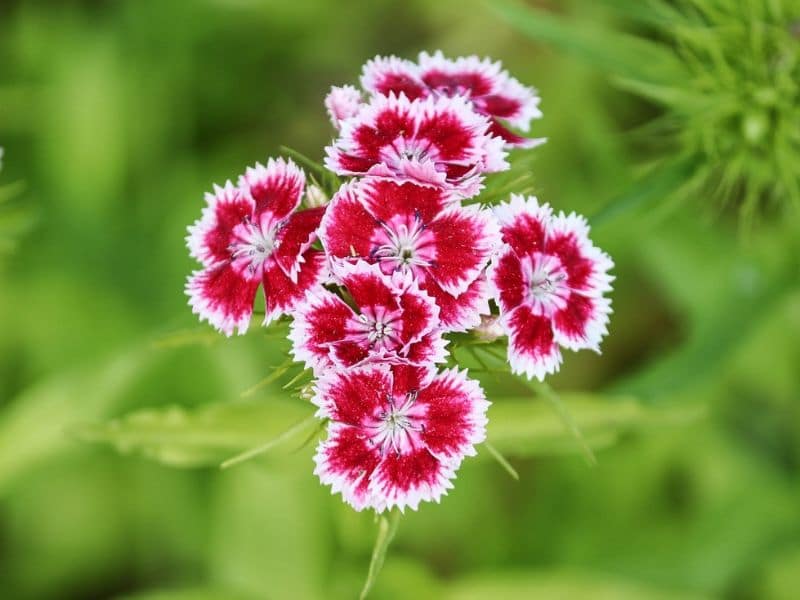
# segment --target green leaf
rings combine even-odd
[[[186,467],[217,465],[232,454],[250,449],[283,434],[309,415],[312,407],[290,399],[276,399],[268,401],[243,401],[216,403],[191,411],[176,406],[138,411],[107,423],[82,425],[74,430],[78,437],[86,441],[109,444],[122,453],[136,453],[172,466]]]
[[[285,431],[275,438],[259,446],[253,448],[226,460],[221,464],[221,468],[226,469],[261,455],[301,433],[311,428],[311,426],[318,423],[318,419],[315,415],[311,415]]]
[[[398,527],[401,514],[398,510],[393,510],[387,515],[380,515],[378,518],[378,532],[370,563],[367,577],[360,595],[361,600],[365,599],[374,585],[384,563],[386,554],[389,546],[396,533]]]
[[[646,40],[557,17],[548,11],[530,6],[524,6],[506,0],[491,3],[490,8],[513,27],[532,39],[552,45],[581,59],[592,67],[604,70],[613,75],[645,81],[667,83],[687,76],[682,63],[667,48]]]
[[[561,395],[562,402],[569,406],[569,410],[576,427],[580,429],[586,445],[592,449],[603,448],[614,444],[620,435],[631,432],[684,425],[703,416],[703,408],[690,406],[674,407],[654,407],[645,405],[629,396],[606,396],[570,393]],[[560,416],[554,412],[548,404],[532,398],[498,399],[490,406],[487,438],[499,451],[508,456],[528,456],[573,453],[579,450],[575,443],[573,434],[565,429]]]

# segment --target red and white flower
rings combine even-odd
[[[420,289],[411,272],[398,272],[389,276],[381,272],[379,266],[360,261],[335,265],[333,272],[335,280],[346,289],[349,304],[338,295],[323,289],[307,294],[305,301],[295,311],[289,337],[293,344],[293,354],[296,360],[303,362],[318,374],[333,366],[350,366],[367,361],[400,358],[419,365],[442,361],[446,358],[445,342],[438,327],[439,309],[431,297]]]
[[[511,131],[500,122],[503,121],[525,132],[529,130],[531,120],[542,117],[539,107],[540,99],[534,89],[523,85],[505,71],[500,63],[474,56],[461,57],[451,61],[438,51],[432,55],[422,52],[417,63],[393,57],[377,57],[365,64],[361,80],[364,89],[373,94],[387,95],[404,93],[411,100],[433,96],[462,96],[470,100],[476,111],[491,118],[490,133],[502,138],[510,146],[530,148],[540,144],[546,140],[525,138]]]
[[[393,93],[387,96],[375,96],[356,115],[341,122],[340,137],[326,149],[326,167],[340,175],[374,175],[414,180],[456,190],[462,197],[472,197],[482,189],[482,173],[503,171],[509,167],[501,138],[492,137],[488,118],[474,112],[469,102],[459,97],[431,97],[411,102],[403,93],[398,96]]]
[[[476,454],[474,446],[485,440],[486,412],[489,405],[479,384],[467,378],[466,373],[453,369],[436,374],[429,368],[383,362],[329,372],[319,379],[313,401],[319,408],[317,415],[330,420],[327,439],[320,443],[315,458],[315,474],[357,510],[372,508],[379,512],[397,507],[403,511],[407,506],[415,510],[421,501],[438,501],[452,486],[452,480],[464,457]]]
[[[495,260],[489,275],[501,313],[501,322],[509,337],[508,354],[512,372],[542,379],[547,374],[557,371],[562,360],[560,346],[573,350],[590,349],[598,352],[601,339],[606,334],[610,311],[610,300],[603,295],[611,289],[612,276],[607,272],[614,266],[610,257],[593,245],[589,238],[589,226],[584,218],[573,213],[554,215],[548,204],[539,205],[537,198],[512,195],[510,202],[496,206],[495,211],[506,247]]]
[[[290,312],[309,290],[320,284],[327,274],[324,254],[311,248],[324,208],[296,211],[305,185],[305,174],[291,161],[269,159],[266,167],[260,164],[248,169],[235,187],[230,181],[223,187],[215,186],[214,192],[206,195],[207,206],[203,209],[202,218],[188,228],[189,234],[186,239],[191,255],[203,265],[203,269],[194,272],[188,279],[186,290],[193,312],[229,337],[237,329],[239,334],[246,333],[253,311],[253,305],[259,285],[263,285],[266,299],[265,324],[285,313]]]
[[[354,86],[348,85],[339,87],[334,85],[324,101],[330,120],[335,128],[339,129],[342,120],[355,116],[363,103],[361,93]]]
[[[374,177],[367,177],[343,185],[333,198],[320,227],[320,238],[328,256],[333,260],[355,261],[362,260],[379,265],[384,274],[390,275],[396,272],[411,273],[439,307],[442,329],[449,331],[465,331],[479,324],[481,314],[489,314],[489,291],[483,272],[500,243],[499,229],[491,213],[475,205],[461,206],[456,195],[451,191],[431,186]]]

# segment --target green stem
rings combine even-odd
[[[518,482],[520,478],[518,473],[508,461],[493,445],[487,441],[484,442],[484,446],[492,457],[496,460],[511,477]]]
[[[382,568],[389,545],[394,537],[398,528],[401,513],[395,509],[390,512],[388,516],[382,514],[378,518],[378,533],[372,555],[367,578],[359,598],[364,600],[371,590]]]
[[[567,407],[557,393],[546,383],[533,380],[527,382],[528,386],[540,396],[543,397],[554,410],[566,429],[570,432],[577,442],[588,465],[593,466],[597,464],[597,460],[592,450],[586,441],[577,423]]]

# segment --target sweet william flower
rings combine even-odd
[[[247,170],[236,187],[230,182],[206,195],[207,204],[200,219],[188,229],[187,242],[190,252],[204,267],[189,276],[186,289],[193,312],[229,337],[236,329],[240,335],[246,332],[253,312],[253,305],[259,286],[263,285],[266,299],[265,324],[277,317],[292,310],[308,291],[319,285],[326,275],[326,263],[323,253],[311,248],[324,208],[296,211],[305,185],[305,174],[291,161],[269,159],[266,166],[259,164]]]
[[[498,227],[491,213],[476,206],[461,206],[456,195],[451,191],[431,186],[374,177],[368,177],[343,185],[333,198],[320,227],[320,239],[329,257],[334,260],[355,261],[362,260],[379,265],[382,272],[388,275],[397,272],[410,273],[439,306],[441,326],[446,331],[465,331],[479,324],[481,314],[489,314],[489,289],[482,271],[501,242]]]
[[[333,273],[336,282],[345,287],[349,303],[336,294],[324,289],[314,290],[296,310],[289,334],[295,359],[302,362],[319,374],[334,366],[351,366],[367,361],[401,358],[419,364],[441,362],[446,358],[445,342],[438,327],[439,309],[429,295],[422,291],[411,273],[397,272],[390,276],[383,274],[378,266],[360,262],[334,264]]]
[[[539,205],[537,198],[512,195],[510,202],[501,204],[495,208],[505,246],[490,269],[489,276],[501,313],[501,323],[509,338],[508,355],[512,372],[542,379],[547,374],[557,371],[562,360],[560,346],[573,350],[590,349],[599,352],[600,341],[606,333],[611,301],[603,295],[611,289],[612,276],[607,272],[614,266],[610,257],[593,245],[588,236],[589,228],[585,219],[572,213],[554,215],[548,204]]]
[[[483,174],[509,169],[502,140],[489,134],[490,122],[487,118],[474,112],[469,102],[461,97],[433,97],[411,101],[403,94],[392,94],[385,96],[374,96],[356,115],[341,122],[340,135],[326,150],[326,167],[340,175],[375,175],[432,184],[457,191],[462,197],[472,197],[482,189]]]
[[[385,95],[402,93],[411,100],[433,96],[462,96],[470,101],[477,112],[491,118],[490,133],[503,139],[508,146],[530,148],[543,143],[545,139],[529,139],[516,134],[503,125],[503,121],[525,132],[529,130],[531,120],[542,116],[538,106],[540,99],[534,89],[523,85],[505,71],[500,63],[472,56],[448,59],[438,50],[432,55],[422,52],[417,63],[393,57],[376,57],[364,66],[361,82],[364,89],[373,94]]]
[[[478,382],[466,378],[466,373],[453,369],[436,374],[431,368],[382,362],[328,372],[319,378],[313,402],[319,407],[318,416],[330,419],[327,439],[320,443],[315,458],[317,476],[357,510],[372,508],[379,512],[397,507],[402,510],[408,507],[416,510],[421,501],[438,501],[452,486],[452,480],[464,457],[475,455],[474,445],[485,440],[486,412],[489,404]]]

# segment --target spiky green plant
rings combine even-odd
[[[660,142],[660,159],[679,172],[670,196],[721,207],[737,205],[745,224],[758,214],[782,214],[787,206],[800,210],[800,16],[800,4],[794,0],[608,0],[604,4],[627,25],[634,26],[636,35],[591,26],[572,17],[557,17],[543,9],[502,3],[494,7],[504,18],[531,37],[570,52],[611,74],[618,85],[663,107],[658,116],[645,127],[648,139]]]

